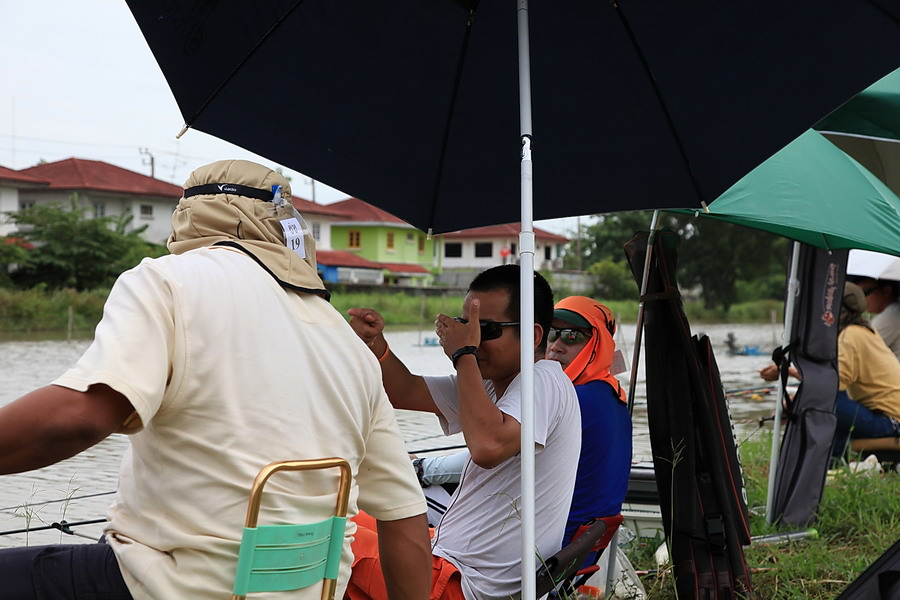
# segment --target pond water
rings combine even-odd
[[[64,519],[71,523],[102,518],[116,486],[119,462],[129,442],[126,436],[113,435],[82,454],[43,469],[27,473],[0,477],[0,547],[95,540],[101,534],[102,524],[78,526],[75,530],[86,537],[68,536],[56,530],[4,535],[7,531],[42,527]],[[0,407],[32,390],[49,383],[71,366],[89,345],[89,341],[18,340],[0,342]],[[725,391],[760,387],[763,383],[755,372],[769,362],[768,356],[782,334],[770,325],[736,325],[719,324],[693,327],[695,332],[708,334],[715,348]],[[412,372],[428,375],[446,374],[452,370],[440,347],[428,345],[433,332],[389,331],[387,335],[393,352],[405,362]],[[462,444],[461,436],[443,437],[435,416],[397,410],[398,421],[410,452],[423,452]],[[773,413],[774,394],[737,393],[730,398],[730,409],[739,440],[760,430],[759,418]],[[634,461],[651,460],[647,426],[642,364],[638,372],[634,417]],[[733,332],[739,345],[760,346],[763,356],[729,356],[725,340]],[[623,324],[617,340],[627,360],[631,362],[635,325]],[[618,375],[626,386],[630,374],[626,372]]]

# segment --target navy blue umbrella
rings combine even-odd
[[[688,208],[711,202],[740,178],[845,101],[900,64],[900,0],[820,0],[733,2],[706,0],[532,0],[530,4],[530,79],[533,132],[520,125],[518,10],[523,0],[312,0],[208,1],[126,0],[170,85],[187,125],[234,143],[389,211],[425,231],[443,232],[519,220],[521,134],[534,134],[534,219],[648,208]]]

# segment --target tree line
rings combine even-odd
[[[27,288],[43,286],[49,289],[74,289],[83,291],[109,287],[122,272],[136,265],[146,256],[160,256],[168,253],[164,246],[147,242],[141,236],[147,226],[129,229],[133,218],[130,214],[102,217],[92,217],[73,200],[68,206],[61,204],[39,204],[13,212],[5,213],[6,218],[16,226],[15,232],[0,240],[0,287]]]
[[[789,241],[769,233],[712,219],[697,218],[688,214],[662,212],[660,216],[661,227],[676,232],[681,240],[677,270],[679,285],[682,290],[696,290],[706,308],[726,310],[735,303],[755,300],[784,298]],[[649,231],[653,211],[635,211],[597,215],[595,221],[576,232],[564,260],[566,269],[582,270],[594,276],[596,281],[595,296],[606,299],[634,299],[637,289],[623,250],[624,245],[635,233]]]
[[[117,276],[148,256],[160,256],[168,253],[164,246],[147,242],[140,237],[146,227],[130,229],[132,215],[124,215],[95,218],[73,200],[70,205],[40,204],[5,215],[16,227],[16,231],[0,241],[0,287],[28,288],[42,285],[50,289],[92,290],[111,286]],[[663,212],[660,225],[677,233],[681,239],[677,274],[681,290],[698,291],[706,308],[728,308],[737,302],[784,298],[788,240],[767,233],[711,219],[699,219],[687,214]],[[635,299],[637,289],[623,250],[624,245],[636,232],[649,230],[653,211],[636,211],[601,215],[574,235],[564,259],[566,269],[582,270],[595,277],[594,296],[609,300]]]

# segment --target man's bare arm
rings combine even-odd
[[[351,317],[350,325],[361,339],[369,346],[375,356],[380,358],[382,373],[382,381],[391,403],[395,408],[437,413],[439,412],[423,378],[410,372],[399,358],[388,351],[388,344],[383,335],[384,321],[380,314],[371,309],[361,308],[353,308],[348,311]]]
[[[490,399],[485,391],[475,357],[471,355],[466,355],[459,358],[457,364],[457,391],[460,408],[460,424],[473,461],[480,467],[488,469],[495,467],[519,452],[521,445],[521,425],[517,420],[498,409]]]
[[[425,600],[430,597],[432,565],[431,549],[426,518],[424,514],[394,521],[377,521],[379,552],[382,570],[389,600]]]
[[[55,385],[42,387],[22,397],[0,409],[0,474],[18,473],[50,465],[75,455],[99,442],[119,429],[126,419],[133,411],[133,407],[125,397],[106,385],[101,384],[91,386],[86,393]]]

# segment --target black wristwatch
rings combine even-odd
[[[457,360],[462,356],[469,354],[475,355],[477,350],[477,346],[465,346],[460,348],[453,352],[450,358],[454,368],[456,368]]]
[[[424,470],[422,464],[424,458],[415,458],[412,462],[416,475],[421,487],[427,487],[427,484],[423,481],[424,475]]]

